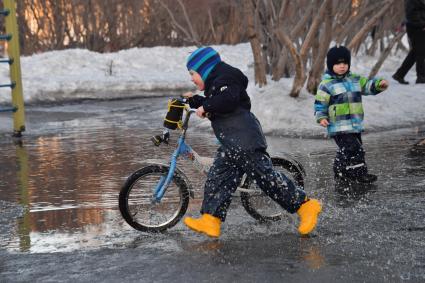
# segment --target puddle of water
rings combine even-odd
[[[119,191],[127,176],[138,168],[144,159],[168,159],[173,149],[173,144],[160,148],[153,147],[149,138],[159,132],[145,124],[136,126],[142,110],[138,111],[127,117],[89,117],[98,120],[97,127],[92,129],[84,125],[86,121],[80,121],[66,131],[26,137],[22,145],[7,143],[1,144],[3,156],[0,162],[0,195],[2,200],[20,204],[24,208],[10,234],[0,230],[0,247],[13,252],[37,253],[97,249],[105,247],[129,247],[142,234],[130,228],[122,219],[117,208]],[[270,152],[278,154],[282,152],[296,153],[307,171],[307,190],[311,196],[324,200],[324,209],[318,229],[317,247],[311,254],[307,252],[306,258],[319,258],[319,263],[312,262],[313,266],[322,264],[326,257],[327,264],[339,264],[335,250],[350,254],[352,258],[362,257],[367,251],[374,252],[384,247],[394,247],[404,260],[410,256],[403,251],[408,244],[420,250],[424,245],[414,240],[423,233],[423,205],[425,174],[425,157],[422,147],[413,147],[418,140],[425,137],[425,133],[407,130],[398,132],[364,136],[368,165],[372,172],[379,175],[379,181],[373,186],[357,186],[335,183],[330,172],[336,148],[332,141],[319,139],[307,139],[269,138]],[[223,240],[252,238],[256,235],[276,235],[284,233],[296,233],[296,224],[293,219],[270,226],[257,225],[243,210],[232,208],[224,225]],[[209,135],[190,133],[188,141],[197,151],[207,156],[212,156],[216,148],[215,140]],[[184,170],[194,184],[196,201],[191,201],[191,210],[197,214],[202,196],[203,179],[183,163]],[[168,245],[170,237],[183,233],[192,241],[193,237],[180,223],[166,236],[155,242],[159,247],[173,248]],[[141,242],[154,241],[148,237]],[[414,258],[410,262],[416,263],[418,259]],[[111,124],[105,125],[104,120]]]
[[[150,137],[159,132],[155,130],[138,130],[122,128],[111,128],[83,132],[73,131],[66,134],[26,138],[23,144],[2,144],[2,150],[5,154],[0,162],[0,193],[2,200],[21,204],[24,208],[24,212],[17,225],[16,237],[11,240],[1,241],[0,246],[15,251],[43,252],[66,251],[83,247],[97,248],[105,245],[99,238],[130,228],[125,227],[117,207],[119,190],[129,174],[139,168],[141,161],[148,158],[168,159],[173,149],[174,144],[157,148],[152,145]],[[198,136],[194,134],[188,140],[198,151],[212,154],[215,149],[214,140],[209,136]],[[201,188],[203,180],[196,177],[196,171],[189,168],[186,173],[191,177],[194,188]],[[197,198],[202,196],[198,189]],[[171,138],[177,139],[177,133]],[[198,201],[193,203],[200,205]]]

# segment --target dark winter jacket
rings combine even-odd
[[[223,146],[236,150],[240,149],[249,151],[264,150],[268,147],[260,124],[254,114],[250,112],[251,104],[250,99],[246,91],[248,83],[248,79],[240,70],[229,65],[223,62],[219,62],[214,68],[208,76],[205,82],[205,87],[204,96],[196,95],[189,99],[189,103],[192,108],[196,108],[203,106],[205,111],[210,114],[211,125],[217,138]]]
[[[406,24],[408,27],[420,29],[424,29],[425,27],[425,0],[406,0],[405,5],[406,20]]]

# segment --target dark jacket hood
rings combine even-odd
[[[229,65],[224,62],[219,62],[214,68],[208,76],[205,82],[205,92],[208,93],[210,88],[211,88],[213,83],[215,83],[223,81],[223,84],[227,84],[232,83],[241,85],[245,90],[248,85],[248,79],[240,70]]]

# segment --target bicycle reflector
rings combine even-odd
[[[182,124],[182,117],[185,106],[181,100],[175,99],[170,99],[168,102],[168,111],[164,120],[164,127],[165,127],[171,130],[175,130],[177,128],[181,128]]]

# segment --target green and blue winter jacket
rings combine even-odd
[[[314,104],[316,120],[319,124],[322,119],[328,119],[329,125],[327,128],[329,136],[333,136],[340,133],[359,133],[364,130],[363,123],[364,113],[362,103],[362,95],[375,95],[381,92],[379,85],[382,80],[377,78],[371,79],[354,74],[350,72],[343,76],[339,76],[326,72],[323,77],[315,97],[315,104]]]

